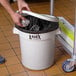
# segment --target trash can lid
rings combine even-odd
[[[35,13],[30,11],[23,10],[22,13],[23,16],[29,15],[32,16],[45,20],[54,22],[58,22],[58,18],[54,16],[42,14]]]

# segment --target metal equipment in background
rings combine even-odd
[[[67,21],[67,20],[62,17],[58,17],[59,19],[59,31],[60,33],[56,35],[56,37],[62,45],[66,52],[71,55],[71,58],[66,60],[62,65],[62,69],[66,72],[70,72],[74,71],[76,66],[75,67],[76,63],[76,7],[75,9],[75,26],[74,26]],[[54,0],[50,0],[50,4],[51,10],[50,8],[51,11],[50,12],[52,16],[54,13]],[[74,1],[74,3],[75,3],[75,2]]]

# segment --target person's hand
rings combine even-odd
[[[21,12],[24,8],[25,10],[30,11],[30,9],[28,5],[24,0],[18,0],[18,8],[19,10],[18,11],[19,13],[14,13],[14,14],[11,14],[11,16],[13,20],[16,25],[23,27],[23,25],[21,24],[21,20],[26,20],[22,15],[20,15],[22,12]],[[20,13],[20,14],[19,14]]]
[[[18,0],[18,4],[19,12],[21,12],[24,7],[26,9],[24,10],[30,11],[30,9],[27,3],[23,0]]]
[[[20,26],[23,27],[23,25],[21,24],[21,20],[27,20],[23,17],[20,14],[22,13],[22,10],[27,10],[27,11],[30,11],[30,9],[27,3],[24,0],[17,0],[18,3],[18,11],[19,13],[14,13],[14,14],[12,14],[12,16],[11,16],[15,24],[19,25]],[[20,14],[19,13],[20,13]]]
[[[26,19],[19,14],[14,12],[15,13],[11,14],[11,16],[15,24],[22,27],[24,26],[21,24],[21,20],[25,20]]]

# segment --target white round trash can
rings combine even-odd
[[[53,31],[42,33],[37,33],[39,34],[35,33],[37,34],[33,33],[35,34],[31,33],[28,33],[18,29],[17,27],[19,26],[15,27],[14,26],[13,32],[14,34],[18,34],[20,39],[20,43],[21,51],[22,64],[26,67],[33,70],[40,70],[45,69],[51,66],[52,65],[53,65],[54,60],[54,56],[55,42],[55,37],[57,30],[57,29],[56,27]]]

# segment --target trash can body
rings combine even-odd
[[[57,30],[45,33],[41,34],[35,34],[25,33],[21,31],[16,28],[14,28],[14,32],[15,34],[19,34],[20,42],[21,52],[22,64],[26,67],[30,69],[36,70],[40,70],[45,69],[51,66],[52,64],[53,66],[54,59],[54,55],[55,49],[54,51],[55,47],[55,35],[57,31]]]

